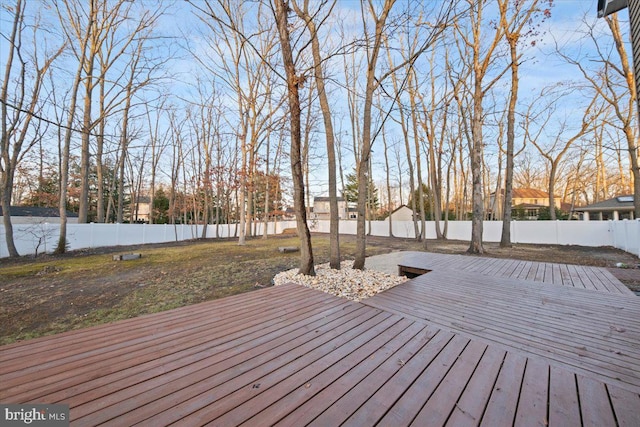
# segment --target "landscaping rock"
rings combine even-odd
[[[279,247],[278,250],[281,253],[286,253],[297,252],[299,251],[299,247],[292,246],[290,247]]]
[[[331,269],[328,263],[315,266],[316,276],[307,276],[298,274],[298,268],[278,273],[273,280],[274,285],[282,285],[288,283],[295,283],[340,297],[355,301],[360,301],[409,280],[405,277],[392,275],[378,271],[370,270],[353,270],[353,261],[342,261],[340,270]]]
[[[133,260],[141,258],[142,255],[139,253],[133,253],[129,254],[123,254],[113,255],[113,260],[116,261],[124,261]]]

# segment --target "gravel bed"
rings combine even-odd
[[[274,277],[273,281],[276,286],[288,283],[294,283],[318,290],[343,298],[355,301],[360,301],[409,280],[403,276],[396,276],[373,270],[356,270],[352,269],[353,261],[342,261],[340,270],[334,270],[330,268],[328,263],[315,266],[316,276],[307,276],[299,274],[297,268],[279,273]]]

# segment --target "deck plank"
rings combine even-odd
[[[527,426],[544,426],[549,425],[548,409],[547,407],[548,397],[549,365],[537,359],[528,359],[526,366],[518,403],[518,407],[516,411],[515,425],[526,427]]]
[[[279,419],[278,426],[293,426],[306,425],[326,411],[330,409],[335,416],[328,425],[336,425],[343,421],[348,410],[361,405],[362,401],[358,399],[366,396],[356,390],[363,390],[378,389],[373,384],[378,384],[388,378],[400,368],[414,354],[434,336],[425,330],[425,326],[413,321],[404,331],[382,347],[361,363],[356,365],[315,394],[309,393],[308,387],[300,387],[281,399],[282,404],[276,403],[266,410],[256,414],[244,423],[249,426],[259,425],[265,420]],[[296,404],[290,412],[284,414],[283,406],[295,400]],[[346,408],[338,408],[337,400]],[[340,421],[336,420],[341,412],[343,417]]]
[[[581,375],[577,375],[577,384],[579,395],[582,422],[585,427],[611,426],[616,425],[615,415],[610,402],[606,385],[591,378]]]
[[[506,352],[495,347],[489,346],[486,351],[463,393],[456,403],[452,413],[446,425],[452,427],[470,424],[478,425],[481,420],[503,364]]]
[[[429,400],[436,389],[469,344],[471,340],[456,335],[422,372],[413,384],[406,389],[401,400],[391,407],[377,424],[379,426],[399,427],[410,425],[427,400]]]
[[[640,425],[640,396],[636,393],[621,389],[614,386],[607,386],[608,391],[611,403],[613,407],[617,422],[620,426],[631,427]]]
[[[431,266],[433,270],[461,270],[494,277],[500,276],[546,283],[551,283],[563,286],[574,287],[580,287],[610,293],[620,293],[628,295],[634,295],[631,291],[617,279],[605,268],[530,261],[523,261],[466,255],[450,255],[419,252],[405,252],[400,264],[412,267],[419,268]],[[520,267],[511,268],[513,263],[518,264],[525,263]]]
[[[208,425],[239,425],[248,421],[251,415],[265,411],[265,419],[280,419],[303,401],[299,395],[313,395],[328,385],[336,378],[342,376],[353,366],[362,365],[377,350],[383,347],[404,331],[411,322],[398,317],[389,318],[388,323],[382,323],[377,327],[351,340],[340,347],[311,363],[302,363],[294,373],[283,371],[280,377],[276,377],[274,382],[278,381],[272,388],[261,387],[258,395],[254,394],[248,400],[245,390],[240,390],[236,395],[224,399],[230,401],[229,405],[234,408],[216,419],[217,408],[208,408],[203,412],[210,421]],[[291,390],[298,390],[298,396],[291,396]],[[181,421],[190,422],[188,417]],[[281,401],[281,405],[275,405],[277,401]],[[196,419],[201,415],[195,413]],[[267,385],[272,382],[269,378]]]
[[[340,425],[350,417],[354,418],[353,422],[374,422],[374,411],[368,411],[364,409],[357,415],[353,414],[365,404],[372,409],[379,412],[394,399],[398,399],[407,383],[414,380],[419,372],[416,372],[425,360],[429,360],[450,341],[452,335],[438,330],[424,329],[417,338],[403,347],[397,354],[387,360],[361,382],[355,385],[316,417],[309,422],[313,425],[323,426],[332,425]],[[303,422],[298,423],[296,417],[300,417],[302,408],[291,414],[292,418],[283,419],[282,425],[289,426],[303,425]],[[384,389],[384,393],[380,391],[371,396],[371,390],[376,391]]]
[[[368,312],[365,317],[361,315],[341,324],[337,321],[327,324],[325,328],[310,331],[304,335],[280,346],[277,351],[266,351],[261,348],[259,356],[252,353],[239,355],[231,360],[223,360],[205,369],[185,368],[180,377],[171,377],[165,374],[152,384],[139,384],[136,390],[125,389],[110,407],[104,408],[104,399],[97,403],[89,402],[85,407],[81,406],[77,409],[82,411],[79,425],[107,421],[119,412],[127,412],[117,420],[130,426],[140,422],[149,425],[165,424],[176,421],[201,408],[205,403],[222,402],[220,398],[244,387],[252,389],[266,373],[274,371],[299,359],[299,354],[304,354],[307,358],[320,357],[328,343],[347,342],[388,317],[378,312]]]
[[[491,393],[483,414],[481,422],[482,426],[512,425],[515,418],[519,400],[522,382],[527,362],[527,358],[511,353],[507,353],[497,379]]]
[[[565,426],[580,425],[581,421],[580,407],[575,375],[568,371],[560,369],[551,365],[549,377],[549,425]]]
[[[456,360],[452,368],[447,374],[434,393],[433,397],[426,402],[413,421],[411,425],[420,426],[430,425],[435,426],[443,426],[447,421],[454,410],[459,399],[477,368],[487,349],[486,345],[478,341],[472,341]],[[478,396],[481,401],[482,395]]]
[[[565,366],[571,366],[579,372],[589,371],[635,390],[640,390],[640,356],[637,345],[640,339],[640,304],[638,300],[612,294],[601,294],[601,299],[593,299],[593,291],[540,284],[517,284],[511,279],[497,278],[482,280],[482,292],[477,292],[477,278],[467,273],[458,272],[455,277],[435,271],[362,302],[368,305],[432,323],[452,331],[489,340],[502,346],[547,358]]]
[[[353,408],[353,412],[342,425],[355,427],[362,426],[376,425],[394,403],[399,401],[404,395],[411,396],[405,393],[409,384],[415,384],[419,376],[445,348],[451,349],[451,343],[456,336],[452,334],[440,333],[434,339],[430,341],[413,357],[408,361],[381,387],[374,393],[358,408]],[[326,416],[319,417],[309,425],[315,426],[326,426],[327,417],[333,413],[329,412]],[[457,338],[453,346],[460,346],[460,338]],[[416,395],[414,393],[412,402],[415,406]]]

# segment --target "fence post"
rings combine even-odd
[[[628,240],[629,234],[629,228],[627,222],[629,221],[625,220],[623,221],[624,231],[624,250],[628,252],[629,250],[629,238]]]
[[[637,255],[640,259],[640,219],[636,219],[635,221],[637,238],[636,238],[635,242],[636,241],[638,245],[637,250]]]

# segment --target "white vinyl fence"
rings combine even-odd
[[[195,239],[203,237],[204,225],[138,224],[105,224],[91,223],[89,224],[67,224],[67,250],[73,250],[100,247],[172,242]],[[15,245],[20,255],[32,255],[37,253],[54,252],[59,236],[59,224],[48,223],[38,224],[13,224]],[[236,224],[225,225],[207,225],[205,238],[223,238],[236,236]],[[280,221],[276,223],[268,223],[268,234],[279,234],[286,228],[295,227],[295,222]],[[3,225],[0,223],[0,258],[7,257],[8,253]],[[263,224],[256,224],[257,235],[262,235]]]
[[[511,227],[512,242],[519,243],[574,245],[597,247],[602,246],[613,246],[640,257],[640,220],[624,221],[513,221]],[[74,250],[88,248],[170,242],[201,238],[204,225],[101,224],[67,224],[68,250]],[[13,225],[15,245],[21,255],[31,255],[37,253],[52,252],[57,244],[59,229],[59,224],[17,224]],[[469,240],[471,233],[471,221],[450,221],[448,225],[447,238],[454,240]],[[236,224],[217,226],[208,224],[205,238],[223,238],[236,236]],[[485,221],[484,226],[483,240],[487,242],[500,242],[502,223],[498,221]],[[414,238],[414,226],[412,221],[396,221],[392,223],[394,237]],[[374,221],[370,224],[372,236],[389,236],[389,223],[385,221]],[[280,234],[284,229],[296,227],[295,221],[281,221],[268,224],[268,234]],[[313,232],[329,233],[329,220],[313,220],[308,223]],[[340,222],[340,234],[356,234],[356,221],[350,220]],[[8,256],[3,226],[0,224],[0,258]],[[435,222],[426,222],[427,238],[435,238]],[[262,224],[257,224],[256,235],[262,235]],[[440,224],[444,230],[444,222]]]
[[[605,246],[613,246],[640,257],[640,220],[624,220],[620,221],[511,221],[511,239],[513,243],[573,245],[594,247]],[[453,240],[471,240],[471,221],[449,221],[446,238]],[[484,221],[483,226],[483,242],[500,242],[502,229],[502,221]],[[414,225],[412,221],[396,221],[392,223],[394,237],[415,238]],[[385,221],[374,221],[367,225],[367,231],[371,230],[370,234],[377,236],[389,236],[389,223]],[[356,221],[342,221],[340,225],[340,234],[356,234]],[[312,231],[329,233],[329,221],[313,221],[311,225]],[[426,235],[428,239],[436,239],[435,224],[432,220],[426,222]],[[444,230],[445,222],[441,221],[441,229]]]

